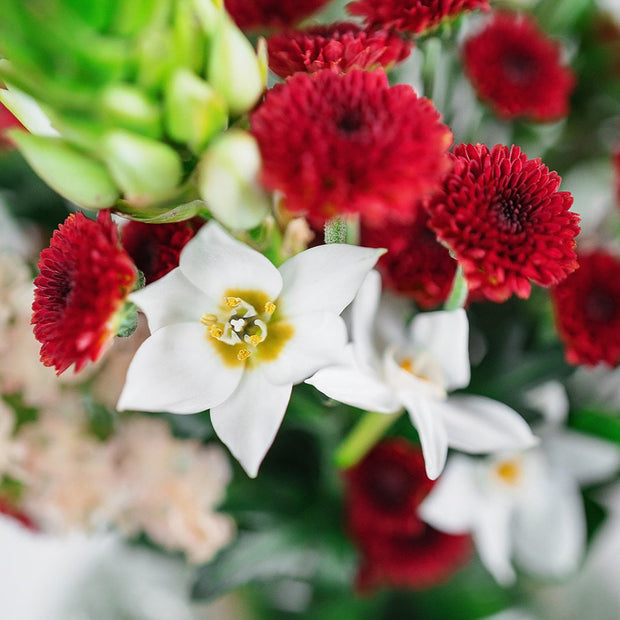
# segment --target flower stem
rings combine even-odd
[[[456,270],[451,291],[444,305],[443,309],[448,311],[457,309],[463,307],[467,299],[468,293],[467,283],[464,277],[462,269],[459,263]]]
[[[335,454],[335,461],[337,466],[341,468],[348,468],[358,463],[383,435],[388,428],[401,416],[404,410],[400,409],[397,413],[387,414],[375,412],[366,412],[349,434],[338,447]]]

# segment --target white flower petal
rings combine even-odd
[[[473,528],[475,517],[475,509],[479,497],[474,478],[475,473],[472,459],[458,455],[451,455],[445,469],[432,490],[419,507],[418,512],[422,519],[440,531],[452,534],[464,534],[470,532]]]
[[[356,356],[360,363],[370,368],[377,368],[380,361],[374,340],[374,335],[378,308],[381,295],[381,275],[375,270],[371,270],[367,275],[352,304],[352,340]]]
[[[588,436],[578,432],[569,430],[564,430],[546,438],[543,445],[554,467],[571,475],[582,485],[588,485],[603,481],[614,475],[620,467],[620,450],[617,445],[598,438]]]
[[[268,381],[259,367],[245,372],[241,382],[233,394],[223,403],[211,409],[211,420],[216,433],[237,459],[250,477],[256,477],[260,465],[273,441],[284,416],[290,397],[292,385],[274,385]]]
[[[159,411],[183,414],[199,412],[218,405],[231,395],[241,380],[244,366],[227,367],[205,337],[205,328],[199,323],[179,323],[161,328],[146,340],[137,351],[130,365],[125,385],[117,406],[119,410]]]
[[[280,269],[284,283],[282,294],[284,305],[282,309],[287,317],[312,312],[332,312],[338,314],[351,302],[367,274],[385,251],[344,244],[329,244],[315,247],[294,256],[283,264]]]
[[[514,529],[515,556],[520,565],[536,575],[551,578],[565,577],[578,569],[585,550],[586,526],[582,497],[576,484],[562,476],[554,476],[541,485],[538,493],[519,505]]]
[[[412,422],[418,432],[424,457],[427,476],[433,480],[440,475],[446,462],[448,446],[446,430],[443,423],[441,412],[437,407],[437,402],[427,398],[422,397],[412,391],[403,391],[398,394],[410,417]]]
[[[483,564],[499,584],[506,586],[511,584],[515,581],[516,575],[510,560],[512,553],[511,526],[513,507],[510,503],[489,498],[479,503],[473,537],[478,553]]]
[[[221,302],[224,292],[229,289],[246,289],[263,291],[270,299],[275,300],[278,296],[282,287],[282,279],[276,267],[263,255],[230,236],[220,225],[212,221],[199,230],[195,237],[188,242],[180,256],[180,268],[183,273],[194,285],[207,294],[217,303]]]
[[[383,413],[394,413],[400,409],[401,405],[392,390],[374,374],[365,369],[356,366],[351,345],[346,348],[345,354],[349,361],[349,365],[334,365],[320,370],[305,382],[312,385],[328,397],[361,409]]]
[[[268,378],[273,384],[299,383],[313,374],[322,367],[342,361],[347,339],[346,327],[342,318],[336,314],[327,312],[318,312],[292,318],[285,321],[292,325],[294,331],[292,336],[274,361],[261,363],[261,367]]]
[[[151,284],[131,294],[129,299],[138,306],[146,316],[151,333],[166,325],[183,322],[198,321],[203,314],[211,310],[211,300],[185,277],[178,267]]]
[[[518,413],[503,403],[484,397],[464,395],[450,397],[447,402],[442,403],[443,418],[447,432],[449,446],[469,453],[478,454],[491,452],[520,450],[536,445],[538,441],[525,421]]]
[[[467,386],[470,381],[470,367],[468,346],[469,328],[466,312],[462,309],[451,311],[443,311],[423,313],[417,315],[412,322],[410,328],[411,340],[414,348],[428,353],[442,369],[444,378],[444,387],[449,391]]]
[[[551,380],[527,391],[525,395],[525,401],[531,407],[541,412],[547,425],[552,426],[557,426],[563,424],[567,417],[569,410],[569,400],[565,388],[559,381]]]

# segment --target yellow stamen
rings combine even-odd
[[[399,364],[401,368],[407,372],[412,373],[413,373],[413,360],[410,358],[405,358]]]
[[[200,321],[203,325],[208,326],[210,326],[217,321],[217,316],[208,312],[201,317]]]
[[[515,460],[506,460],[496,465],[496,473],[501,480],[507,484],[511,485],[515,485],[518,483],[521,476],[521,468],[519,462]]]
[[[225,303],[228,308],[233,309],[240,305],[242,301],[239,297],[226,297],[225,302]]]
[[[251,352],[247,349],[243,348],[238,351],[237,355],[237,359],[241,361],[242,361],[248,358],[251,354]]]
[[[269,301],[267,303],[266,301],[264,308],[264,312],[270,315],[274,313],[276,309],[276,305],[273,302]]]
[[[217,339],[221,338],[223,334],[223,330],[216,326],[213,326],[208,330],[211,336]]]
[[[248,340],[250,344],[256,347],[257,346],[263,341],[262,337],[258,335],[251,335],[253,336],[249,336]]]

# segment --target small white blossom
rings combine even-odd
[[[209,408],[215,431],[250,475],[254,477],[277,432],[288,404],[293,384],[299,383],[324,366],[338,361],[346,344],[346,327],[339,314],[350,303],[367,273],[383,251],[340,244],[318,246],[294,256],[277,269],[266,257],[231,237],[216,223],[210,222],[188,243],[181,254],[179,268],[130,297],[146,315],[152,335],[142,344],[131,363],[118,405],[119,410],[165,411],[182,414],[199,412]]]

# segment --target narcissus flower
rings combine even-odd
[[[327,0],[224,0],[225,8],[240,28],[248,30],[269,27],[280,28],[293,25],[314,12],[326,4]]]
[[[74,363],[76,373],[90,361],[98,360],[111,342],[120,324],[123,306],[136,281],[137,273],[132,260],[120,244],[116,227],[108,211],[101,211],[97,221],[89,220],[80,212],[70,215],[54,233],[49,247],[41,252],[39,267],[40,272],[35,282],[32,322],[35,336],[42,345],[40,356],[44,365],[54,367],[59,375]]]
[[[530,297],[531,281],[542,286],[549,286],[559,282],[578,267],[575,251],[575,238],[579,231],[579,216],[569,211],[573,200],[568,192],[558,191],[561,179],[557,173],[548,169],[539,159],[528,160],[518,147],[497,145],[490,150],[486,145],[461,144],[454,149],[452,172],[446,176],[442,190],[429,201],[430,227],[435,230],[439,239],[448,245],[461,265],[471,293],[500,303],[508,299],[513,293],[522,298]]]
[[[578,569],[586,547],[587,528],[580,487],[602,482],[617,473],[620,458],[616,445],[563,428],[566,413],[565,409],[558,418],[547,417],[551,411],[542,411],[545,421],[537,431],[543,439],[539,447],[530,450],[509,452],[490,458],[476,460],[460,455],[451,456],[444,474],[419,508],[420,516],[432,526],[446,533],[472,535],[482,562],[499,584],[508,585],[516,579],[513,562],[539,577],[557,579],[565,578]],[[559,409],[555,404],[550,409]]]
[[[437,189],[449,166],[446,151],[453,139],[450,130],[439,122],[439,114],[429,100],[418,97],[410,86],[400,85],[390,87],[384,70],[370,72],[354,70],[341,76],[326,69],[310,75],[298,73],[269,91],[264,102],[250,117],[252,131],[258,141],[263,161],[262,181],[268,188],[281,191],[285,195],[287,208],[294,213],[305,213],[312,223],[318,225],[337,214],[358,213],[367,221],[376,223],[385,219],[412,220],[417,209],[416,200]]]
[[[363,17],[369,26],[402,31],[415,34],[435,27],[441,23],[444,19],[453,18],[466,11],[477,9],[489,10],[489,0],[358,0],[347,5],[347,9],[350,14]]]
[[[506,405],[487,398],[466,395],[448,396],[448,392],[468,385],[470,378],[468,347],[468,322],[464,309],[418,314],[407,329],[401,316],[390,307],[379,308],[380,288],[380,275],[373,270],[368,276],[355,300],[352,310],[352,343],[345,352],[344,362],[322,369],[306,381],[328,396],[347,404],[380,413],[396,413],[405,407],[419,435],[428,477],[435,480],[444,468],[449,446],[471,453],[483,453],[509,449],[513,446],[528,447],[537,441],[522,417]],[[379,351],[375,343],[385,343]]]
[[[532,18],[519,14],[497,13],[483,29],[466,41],[463,50],[464,67],[481,99],[485,100],[498,115],[504,118],[526,117],[540,122],[555,120],[568,114],[569,98],[575,84],[574,73],[562,62],[560,46],[543,32]]]
[[[129,221],[121,228],[121,240],[123,246],[132,258],[136,265],[144,274],[146,283],[150,283],[162,277],[178,265],[181,251],[187,242],[192,238],[203,223],[199,218],[175,223],[159,224],[150,224],[134,221]]]
[[[182,250],[179,267],[130,297],[146,315],[152,335],[139,348],[130,366],[117,408],[185,414],[210,409],[214,430],[252,477],[256,475],[260,464],[275,436],[289,401],[292,385],[302,381],[320,368],[339,359],[346,343],[346,328],[339,314],[350,303],[366,274],[376,262],[382,251],[340,244],[317,247],[294,256],[277,269],[266,257],[231,237],[216,222],[210,222]]]
[[[435,484],[425,476],[423,453],[403,438],[383,440],[359,463],[345,472],[346,526],[361,554],[361,563],[356,580],[358,590],[367,591],[383,585],[395,587],[420,588],[435,585],[447,577],[470,556],[471,541],[467,535],[454,536],[440,532],[424,523],[417,514],[418,507]]]
[[[444,245],[439,243],[435,234],[427,225],[429,215],[422,207],[412,225],[389,223],[376,227],[363,226],[361,230],[361,245],[368,247],[383,247],[389,251],[379,260],[378,269],[381,273],[386,287],[402,295],[412,298],[420,308],[426,310],[434,308],[445,301],[450,292],[457,264]]]
[[[283,78],[297,72],[311,73],[326,68],[339,72],[345,72],[352,69],[369,69],[381,66],[388,67],[407,58],[411,45],[395,33],[381,30],[364,30],[352,23],[337,23],[327,26],[316,26],[305,30],[291,31],[271,36],[267,41],[270,69]]]
[[[595,365],[601,362],[613,367],[620,365],[620,258],[604,250],[595,250],[578,254],[580,269],[551,290],[554,308],[555,320],[559,335],[564,342],[567,361],[573,364]]]

